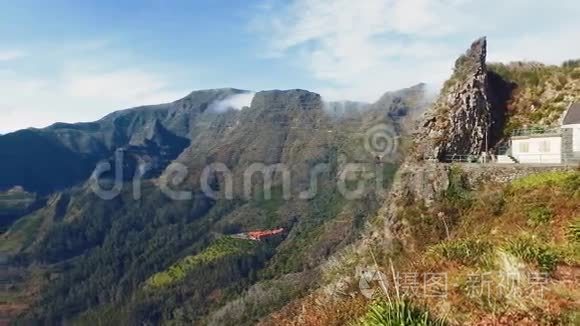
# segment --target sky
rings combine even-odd
[[[427,82],[435,91],[450,74],[454,60],[467,49],[472,41],[482,36],[488,36],[488,60],[504,62],[526,60],[557,64],[567,59],[580,58],[580,1],[576,0],[329,0],[188,0],[64,1],[60,0],[40,1],[19,0],[0,2],[0,134],[28,127],[44,127],[56,122],[94,121],[112,111],[136,106],[174,101],[197,89],[232,87],[251,90],[284,89],[300,88],[318,92],[327,100],[343,100],[376,101],[384,92]]]

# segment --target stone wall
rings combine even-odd
[[[574,170],[575,166],[553,166],[531,165],[520,165],[516,164],[512,165],[499,165],[491,164],[487,165],[473,164],[461,164],[460,166],[467,178],[470,185],[474,187],[478,186],[483,182],[489,182],[506,183],[522,177],[536,173],[554,171],[559,171]]]
[[[425,163],[421,164],[407,164],[402,166],[398,174],[398,179],[394,184],[392,194],[397,197],[410,195],[417,200],[424,200],[428,205],[434,201],[440,193],[446,190],[449,185],[449,176],[453,167],[458,168],[471,188],[475,189],[484,183],[507,183],[511,181],[531,174],[552,171],[563,171],[576,169],[574,165],[564,166],[520,165],[516,164],[512,165],[488,164],[454,164],[432,163]]]

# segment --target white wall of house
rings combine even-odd
[[[573,129],[573,133],[572,150],[575,152],[580,152],[580,124],[576,124],[572,125],[563,125],[562,128],[569,128]]]
[[[521,163],[557,164],[562,163],[562,156],[561,152],[562,148],[562,141],[560,136],[552,136],[550,137],[520,137],[512,138],[512,156],[517,159]]]

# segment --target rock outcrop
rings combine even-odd
[[[413,153],[413,157],[418,160],[426,160],[447,161],[455,157],[463,157],[467,156],[478,157],[484,152],[495,144],[502,129],[505,112],[505,102],[509,96],[508,85],[498,76],[488,71],[486,64],[487,44],[485,37],[474,42],[469,50],[456,61],[453,75],[445,84],[438,100],[426,113],[423,121],[417,131]]]

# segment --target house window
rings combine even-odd
[[[544,140],[539,143],[539,151],[543,153],[550,152],[550,145],[551,145],[549,141]]]
[[[529,151],[529,143],[525,142],[523,142],[519,144],[519,151],[522,153],[528,153]]]

